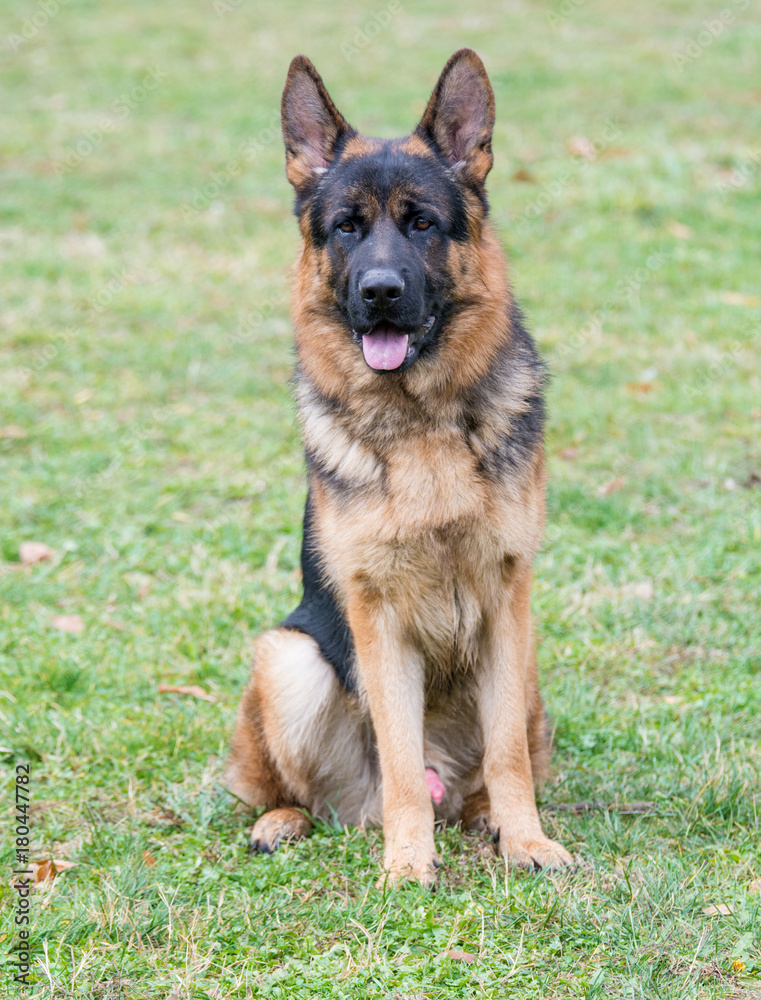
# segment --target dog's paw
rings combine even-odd
[[[480,836],[495,835],[495,831],[491,824],[489,814],[482,814],[464,817],[463,815],[462,822],[463,828]]]
[[[573,864],[573,859],[569,852],[559,843],[544,837],[539,838],[527,839],[513,837],[497,836],[496,841],[500,855],[510,864],[524,869],[531,870],[545,869],[553,871]]]
[[[481,835],[494,834],[495,830],[490,819],[490,800],[485,788],[480,791],[467,797],[463,804],[460,818],[463,828]]]
[[[273,809],[263,814],[254,825],[251,832],[250,849],[252,853],[272,854],[284,842],[298,839],[308,836],[312,829],[312,822],[306,815],[296,808],[289,807]]]
[[[408,847],[396,853],[394,857],[386,863],[385,871],[376,884],[377,889],[382,889],[388,886],[395,886],[406,881],[416,882],[425,888],[433,889],[436,885],[441,864],[441,860],[437,854],[428,850],[417,849],[413,847]]]

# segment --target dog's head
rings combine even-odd
[[[487,207],[483,184],[492,165],[491,139],[494,122],[494,95],[482,62],[472,50],[461,49],[448,60],[419,124],[411,136],[397,140],[368,139],[358,134],[336,109],[317,71],[305,56],[297,56],[291,63],[282,99],[282,126],[286,152],[286,173],[296,192],[296,208],[305,242],[324,291],[323,304],[326,314],[343,325],[348,341],[374,372],[403,372],[435,350],[450,318],[472,293],[474,261],[463,248],[478,238]]]

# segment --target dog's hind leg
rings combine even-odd
[[[301,809],[326,818],[335,813],[341,822],[358,822],[373,818],[372,798],[380,798],[364,724],[352,698],[342,689],[334,671],[310,636],[286,629],[277,629],[262,636],[257,643],[252,676],[240,705],[225,781],[231,792],[251,806],[264,806],[268,811],[255,823],[251,837],[252,849],[267,853],[275,850],[281,841],[306,836],[313,825]]]
[[[462,809],[460,818],[463,828],[482,834],[489,833],[490,801],[484,785],[480,790],[466,797]]]
[[[250,849],[252,853],[272,854],[282,843],[307,837],[311,833],[313,826],[312,822],[305,813],[294,807],[269,809],[258,819],[251,831],[250,842]]]

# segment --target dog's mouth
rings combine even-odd
[[[361,336],[362,349],[364,358],[369,367],[376,371],[392,371],[400,368],[408,358],[414,357],[416,350],[415,342],[411,343],[411,335],[403,332],[391,323],[380,323]],[[434,325],[435,317],[429,316],[419,331],[423,336],[429,332]],[[355,337],[359,338],[355,331]]]

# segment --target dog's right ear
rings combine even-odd
[[[300,196],[305,194],[327,169],[332,161],[339,140],[345,136],[355,134],[333,103],[318,72],[306,56],[298,55],[291,61],[282,97],[281,106],[282,131],[286,152],[286,175]]]

